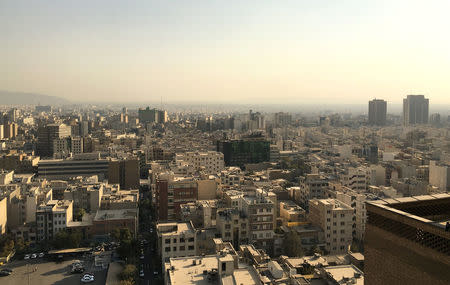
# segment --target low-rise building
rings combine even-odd
[[[65,200],[64,201],[56,200],[51,200],[46,203],[39,206],[36,212],[37,237],[37,241],[48,240],[53,239],[58,232],[66,229],[69,222],[72,221],[73,211],[73,202]]]
[[[191,222],[179,223],[173,222],[175,223],[161,223],[157,224],[156,228],[158,239],[158,247],[160,251],[159,254],[163,262],[169,261],[169,258],[178,257],[192,256],[196,255],[197,248],[196,241],[196,232]]]

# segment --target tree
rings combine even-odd
[[[120,229],[118,228],[114,228],[111,233],[112,238],[116,241],[119,241],[120,239]]]
[[[301,245],[301,239],[298,234],[294,231],[290,231],[292,232],[287,233],[282,243],[283,247],[284,254],[290,257],[301,257],[305,254]]]
[[[120,279],[123,280],[133,281],[136,275],[136,266],[132,264],[127,264],[124,268],[122,272],[120,274]]]
[[[78,208],[75,213],[73,219],[77,221],[82,221],[82,218],[86,212],[85,209],[81,208]]]
[[[130,230],[127,228],[123,228],[121,229],[120,230],[120,239],[121,243],[123,241],[131,241],[132,237]]]
[[[28,251],[29,243],[30,242],[23,242],[25,241],[21,238],[18,238],[16,241],[15,245],[15,249],[18,254],[24,253]]]
[[[14,249],[14,241],[12,237],[8,235],[5,235],[0,237],[0,256],[5,257],[3,256],[8,256]]]
[[[79,247],[82,237],[80,232],[76,231],[77,232],[68,233],[67,231],[63,230],[64,231],[59,231],[55,236],[53,240],[53,246],[59,249],[64,248],[75,248]]]

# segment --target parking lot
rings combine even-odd
[[[35,259],[14,261],[2,267],[3,268],[9,268],[13,270],[12,274],[8,276],[0,277],[0,284],[5,285],[25,285],[30,284],[34,285],[59,284],[61,285],[82,284],[81,280],[82,274],[71,274],[71,264],[76,260],[81,260],[85,266],[85,272],[93,273],[95,277],[95,281],[88,284],[105,284],[106,276],[106,271],[104,268],[95,266],[93,258],[66,258],[61,262],[50,261],[45,258],[39,258]]]

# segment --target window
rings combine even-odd
[[[194,238],[192,237],[188,239],[188,242],[194,242]]]
[[[224,228],[229,230],[231,227],[231,225],[227,224],[224,226],[226,227]]]
[[[173,243],[177,243],[177,239],[175,237],[173,240]]]
[[[165,239],[165,243],[171,244],[170,243],[170,239]]]
[[[345,222],[341,222],[340,224],[341,226],[345,225]]]
[[[185,246],[180,246],[179,249],[181,251],[185,251]]]
[[[185,241],[185,239],[184,238],[180,238],[180,243],[184,243]]]
[[[225,237],[230,237],[231,235],[231,233],[230,232],[226,232],[225,235]]]
[[[330,218],[327,218],[327,222],[330,222],[331,221]]]
[[[165,247],[165,252],[170,252],[170,247]]]
[[[343,229],[339,231],[341,232],[339,233],[344,234],[345,232],[345,230]]]
[[[173,251],[177,251],[177,247],[173,247]]]
[[[194,250],[194,246],[190,245],[192,246],[188,246],[188,250]]]

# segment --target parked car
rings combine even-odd
[[[43,258],[45,254],[42,252],[40,253],[39,253],[38,257],[41,258]]]
[[[37,254],[32,254],[31,257],[31,259],[33,259],[37,258]]]
[[[11,275],[12,272],[4,270],[0,270],[0,276],[6,276]]]
[[[139,275],[141,278],[145,276],[144,273],[144,272],[141,268]]]
[[[26,260],[30,259],[30,254],[26,254],[24,257],[24,260]]]
[[[85,273],[81,279],[81,282],[85,283],[89,283],[94,282],[94,275],[89,273],[86,274]]]

